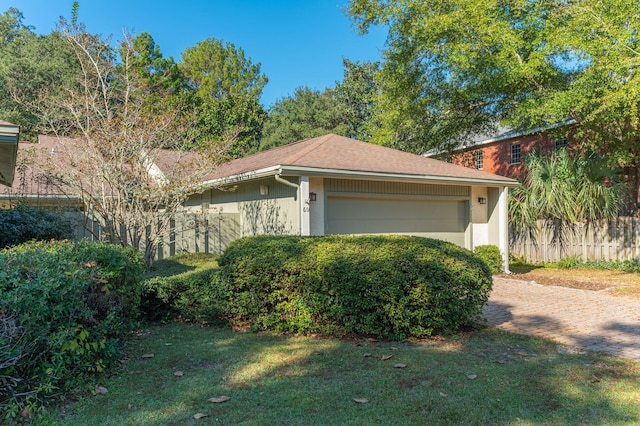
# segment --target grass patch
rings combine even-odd
[[[208,269],[217,266],[216,260],[218,255],[203,253],[191,253],[187,254],[181,254],[157,261],[147,273],[145,278],[164,277],[177,275],[189,272],[195,272]]]
[[[552,342],[537,338],[515,335],[490,328],[463,334],[454,338],[407,342],[380,342],[297,337],[268,334],[237,333],[225,328],[204,328],[179,324],[150,327],[137,335],[127,346],[128,360],[115,375],[101,383],[109,392],[105,395],[90,396],[66,407],[66,414],[51,413],[41,421],[46,424],[93,425],[285,424],[289,425],[330,424],[356,425],[367,424],[403,425],[412,424],[590,424],[624,425],[640,423],[640,364],[599,354],[577,355],[560,354]],[[217,404],[206,400],[224,395],[231,397],[229,401]],[[208,417],[194,420],[195,413],[205,413]],[[358,404],[353,398],[366,398],[368,403]],[[153,358],[142,359],[142,354],[154,354]]]

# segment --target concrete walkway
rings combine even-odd
[[[613,296],[600,292],[553,286],[545,286],[532,282],[510,279],[494,278],[494,284],[489,302],[484,308],[483,314],[488,324],[510,332],[538,336],[551,339],[572,347],[604,352],[640,361],[640,300],[631,298]]]

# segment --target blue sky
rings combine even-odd
[[[382,29],[373,29],[366,36],[360,36],[350,20],[343,11],[348,4],[347,0],[111,0],[79,0],[79,21],[84,23],[90,32],[113,36],[114,40],[121,39],[124,28],[136,34],[146,31],[152,35],[164,55],[179,60],[182,51],[209,37],[214,37],[241,47],[252,62],[261,64],[261,70],[270,79],[263,92],[262,103],[267,107],[278,99],[293,94],[297,87],[306,86],[320,91],[343,78],[342,57],[355,61],[380,61],[386,35]],[[70,17],[73,0],[0,0],[0,9],[2,13],[10,7],[16,7],[23,13],[25,24],[34,26],[36,33],[42,34],[51,32],[61,16]]]

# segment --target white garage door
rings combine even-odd
[[[329,196],[327,208],[327,234],[397,234],[423,236],[449,241],[463,247],[465,246],[465,231],[467,224],[466,201],[420,200],[396,200]]]

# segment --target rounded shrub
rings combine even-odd
[[[334,236],[312,237],[288,236],[259,236],[245,238],[232,242],[219,259],[220,269],[217,284],[226,305],[223,310],[230,321],[239,325],[250,325],[255,329],[302,333],[317,333],[335,336],[367,335],[390,339],[427,336],[437,333],[453,333],[470,324],[481,312],[482,306],[487,302],[492,283],[491,273],[484,262],[467,250],[446,242],[425,238],[402,236]]]
[[[0,209],[0,248],[4,248],[17,245],[32,240],[48,240],[55,239],[59,240],[69,238],[73,235],[73,229],[71,221],[65,218],[62,214],[26,206],[19,206],[13,209]]]
[[[502,272],[502,268],[503,264],[502,257],[501,253],[498,247],[494,245],[480,245],[482,246],[477,246],[474,250],[475,255],[482,259],[486,263],[493,274],[498,274]]]
[[[121,339],[132,327],[137,316],[141,293],[140,280],[144,263],[133,249],[101,243],[60,241],[62,242],[29,242],[0,252],[0,363],[3,367],[0,377],[0,405],[8,416],[12,416],[26,404],[36,405],[46,399],[82,385],[93,374],[101,372],[118,359]]]

